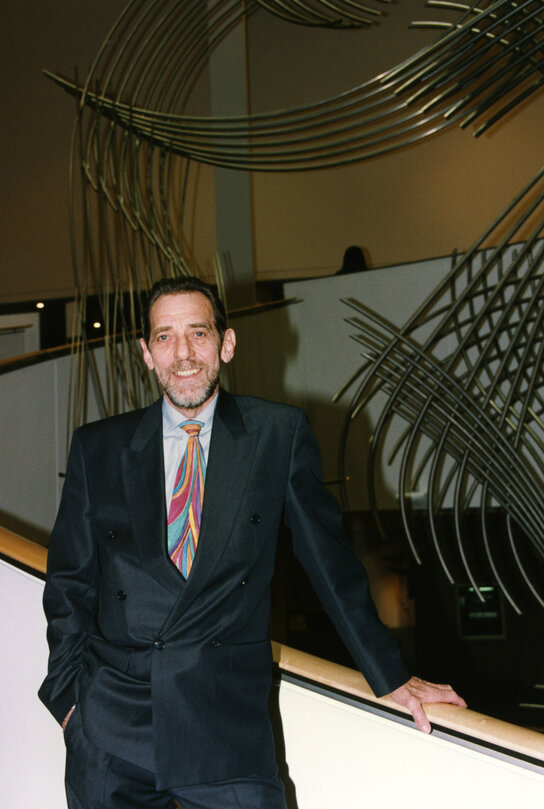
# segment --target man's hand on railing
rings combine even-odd
[[[425,733],[430,733],[431,726],[425,713],[422,703],[447,703],[467,708],[465,701],[453,689],[450,685],[430,683],[417,677],[412,677],[406,683],[393,691],[389,695],[394,701],[408,709],[412,715],[419,730]]]

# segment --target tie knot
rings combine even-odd
[[[180,425],[182,429],[186,432],[189,437],[194,437],[198,436],[200,432],[203,425],[202,423],[194,421],[190,421],[184,423]]]

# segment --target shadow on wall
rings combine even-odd
[[[344,512],[352,511],[368,510],[371,506],[368,493],[368,474],[367,461],[373,429],[369,418],[363,411],[352,421],[347,419],[350,405],[349,397],[335,403],[319,397],[308,397],[305,407],[310,423],[319,443],[322,454],[323,476],[329,490],[333,493],[340,503]],[[372,471],[373,482],[381,508],[396,508],[395,491],[387,482],[379,463]]]
[[[243,315],[232,319],[230,323],[237,335],[236,353],[233,362],[225,368],[224,383],[234,393],[257,396],[302,407],[306,412],[321,449],[323,474],[329,489],[340,502],[344,511],[368,509],[366,460],[372,429],[366,413],[360,413],[347,429],[344,473],[350,479],[343,483],[341,479],[340,448],[347,426],[347,415],[350,404],[349,393],[336,404],[323,396],[307,393],[316,389],[315,380],[306,378],[311,371],[305,362],[300,330],[296,326],[299,316],[296,304],[256,314]],[[387,508],[396,508],[395,491],[387,483],[382,470],[378,468],[374,473],[374,482],[381,506]]]
[[[235,357],[231,364],[225,368],[225,381],[230,391],[237,394],[257,396],[275,401],[304,406],[300,393],[305,386],[300,385],[294,394],[288,383],[290,366],[297,365],[299,354],[299,335],[293,329],[286,306],[249,314],[229,319],[229,325],[235,330],[237,338]],[[297,307],[296,302],[288,306]]]

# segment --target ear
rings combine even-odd
[[[154,370],[154,364],[152,356],[146,343],[144,339],[140,338],[139,342],[142,349],[144,362],[149,370],[152,371]]]
[[[225,333],[221,348],[220,357],[223,362],[226,363],[230,362],[234,355],[236,342],[236,336],[234,331],[232,328],[228,328]]]

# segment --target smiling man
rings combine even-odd
[[[236,340],[234,330],[224,328],[224,319],[219,312],[221,333],[218,329],[212,303],[199,290],[182,294],[162,294],[151,302],[151,321],[148,332],[140,341],[146,366],[154,372],[169,402],[189,419],[196,416],[218,389],[221,361],[227,363],[233,358]]]
[[[50,543],[44,605],[47,617],[51,662],[39,695],[64,728],[66,745],[66,790],[70,809],[172,809],[176,798],[185,809],[285,809],[285,795],[276,770],[273,741],[267,709],[272,660],[268,633],[270,593],[278,531],[282,522],[290,528],[295,552],[354,659],[378,696],[388,694],[411,710],[420,730],[430,730],[421,702],[465,703],[449,686],[437,686],[409,676],[397,648],[380,621],[370,598],[366,573],[354,556],[342,531],[339,507],[322,484],[319,452],[303,412],[290,406],[230,394],[219,388],[220,365],[233,359],[236,340],[213,289],[195,278],[162,279],[151,289],[141,344],[145,365],[154,372],[165,395],[151,407],[87,425],[74,433],[61,505]]]

